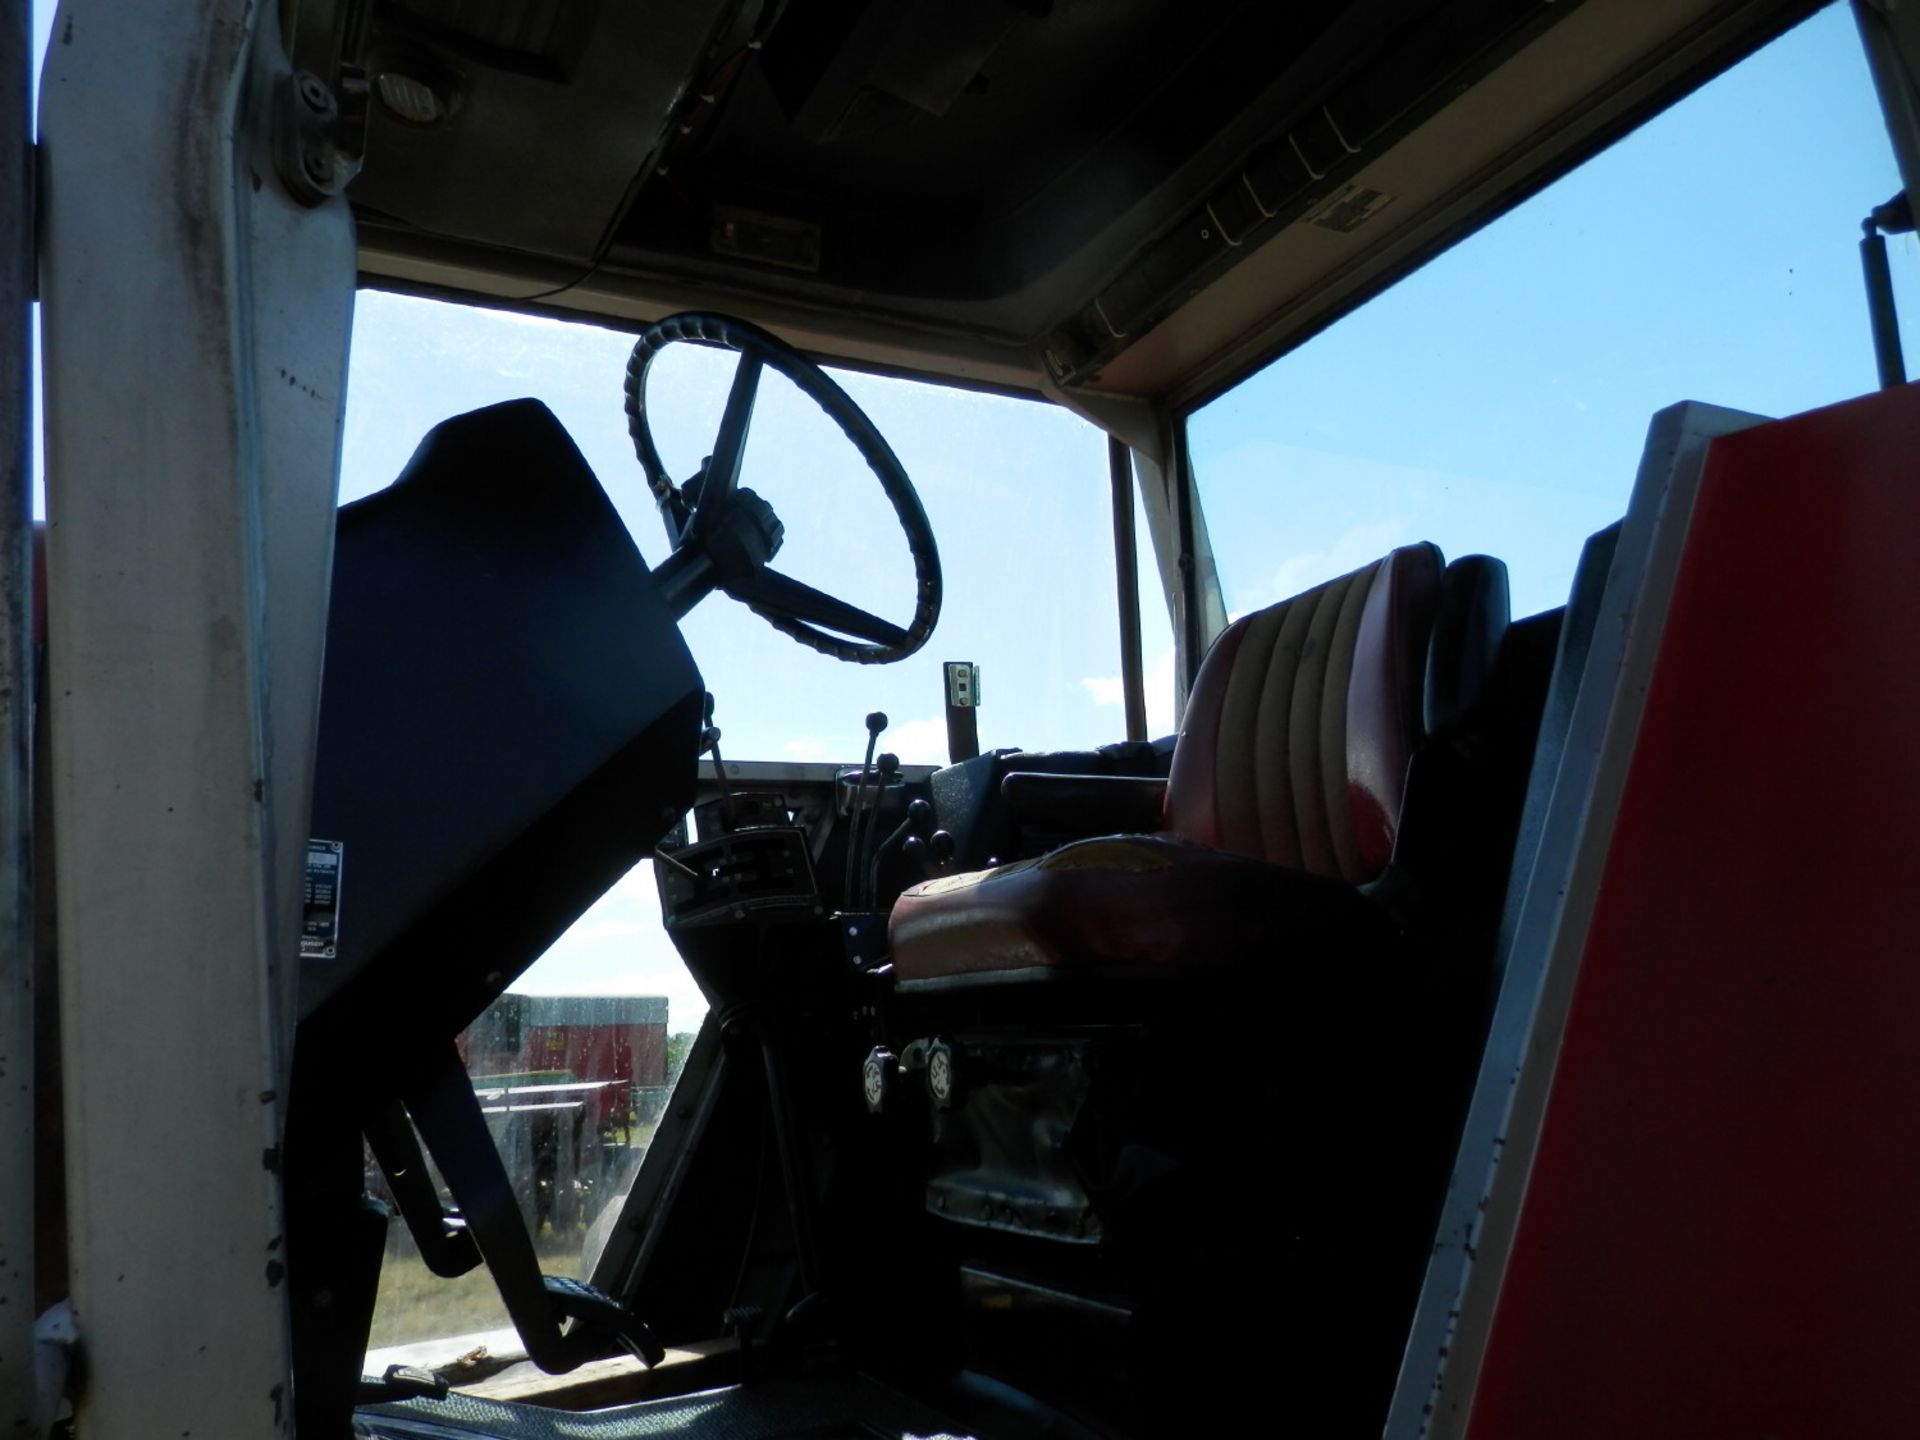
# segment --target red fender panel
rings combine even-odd
[[[1920,1417],[1920,741],[1920,388],[1908,387],[1715,440],[1709,453],[1580,972],[1469,1426],[1471,1437],[1858,1436],[1913,1433]]]

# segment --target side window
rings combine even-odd
[[[1190,417],[1190,446],[1227,605],[1234,615],[1283,599],[1411,541],[1434,540],[1449,557],[1483,551],[1509,563],[1516,616],[1563,603],[1584,537],[1622,513],[1652,414],[1688,398],[1776,416],[1802,411],[1872,390],[1876,378],[1856,247],[1859,217],[1900,188],[1851,14],[1831,6],[1556,184]],[[1895,241],[1898,280],[1915,275],[1913,236]]]
[[[708,1005],[662,929],[650,862],[643,862],[595,904],[460,1037],[458,1045],[545,1271],[587,1277],[602,1249],[629,1187],[651,1144]],[[517,1346],[510,1322],[484,1267],[452,1281],[432,1276],[398,1217],[389,1228],[369,1348],[369,1368],[376,1374],[389,1363],[444,1363],[482,1347],[498,1354]],[[369,1159],[369,1189],[383,1195],[383,1180]]]

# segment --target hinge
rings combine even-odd
[[[274,145],[276,168],[288,191],[302,204],[315,205],[342,193],[363,164],[368,115],[369,87],[365,71],[356,66],[341,65],[339,94],[312,72],[300,70],[282,76],[277,86]]]

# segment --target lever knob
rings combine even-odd
[[[907,820],[912,831],[917,835],[927,830],[932,825],[934,818],[934,809],[927,800],[917,798],[910,802],[907,811]]]
[[[885,1110],[898,1076],[898,1061],[894,1055],[883,1047],[877,1046],[870,1051],[863,1064],[862,1077],[863,1097],[870,1114],[880,1114]]]
[[[941,829],[934,831],[928,839],[928,847],[935,862],[943,864],[952,858],[956,849],[955,842],[950,832]]]
[[[865,727],[869,733],[876,736],[888,726],[889,720],[885,712],[875,711],[868,714],[865,718]]]

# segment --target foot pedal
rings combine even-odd
[[[437,1373],[423,1367],[397,1365],[389,1365],[380,1378],[362,1376],[355,1395],[355,1405],[387,1403],[418,1399],[445,1400],[449,1393],[449,1382]]]
[[[584,1330],[609,1335],[651,1369],[665,1359],[665,1348],[645,1323],[611,1296],[587,1283],[567,1277],[543,1276],[543,1286],[554,1307],[557,1321],[573,1320]]]

